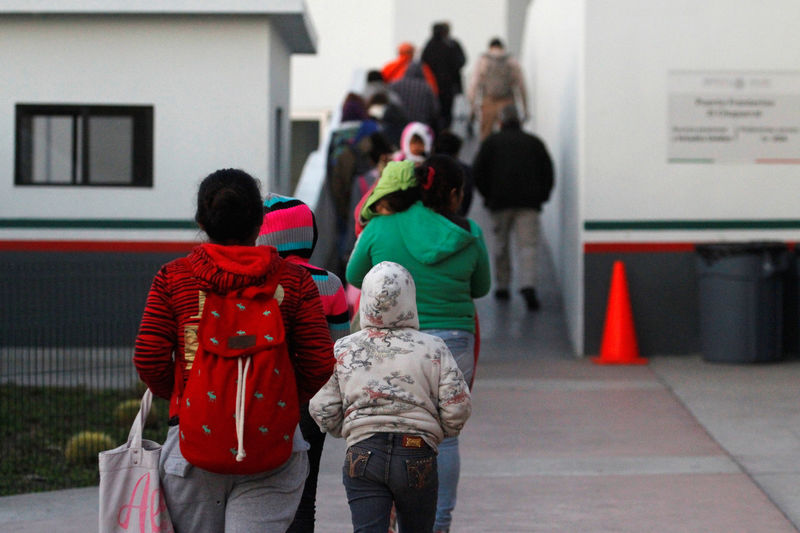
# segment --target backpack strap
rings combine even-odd
[[[237,447],[236,461],[241,463],[246,455],[244,449],[244,432],[245,416],[244,412],[246,393],[246,377],[253,356],[247,356],[243,366],[242,358],[238,358],[238,374],[236,383],[237,387],[235,401],[235,412]]]

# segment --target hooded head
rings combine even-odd
[[[409,161],[392,161],[387,164],[373,190],[364,204],[360,213],[360,217],[365,220],[370,220],[376,214],[372,211],[371,207],[387,195],[400,191],[405,191],[417,188],[417,182],[414,170],[414,164]]]
[[[266,196],[263,206],[263,219],[258,238],[255,243],[260,246],[274,246],[278,251],[281,257],[295,255],[307,260],[311,256],[317,241],[317,229],[313,212],[305,203],[298,199],[270,193]]]
[[[342,105],[341,118],[341,122],[363,120],[367,118],[366,104],[360,95],[350,92],[346,97]]]
[[[404,129],[401,136],[401,148],[402,156],[405,160],[409,160],[415,163],[421,163],[431,152],[433,145],[434,134],[431,128],[427,125],[421,122],[410,122]],[[421,139],[424,145],[425,155],[420,156],[412,154],[410,148],[411,139],[416,135]]]
[[[415,50],[414,45],[408,42],[404,42],[399,44],[397,49],[398,55],[404,57],[413,58]]]
[[[362,282],[360,306],[360,318],[362,327],[387,328],[419,328],[419,322],[416,303],[416,289],[412,276],[406,268],[394,262],[384,261],[376,265],[367,273]]]
[[[434,39],[443,40],[449,37],[450,30],[449,23],[445,22],[439,22],[432,25],[432,35]]]

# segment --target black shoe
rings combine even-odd
[[[521,296],[522,295],[526,302],[528,310],[535,311],[540,308],[540,303],[537,297],[535,289],[531,287],[520,289]]]
[[[510,296],[509,290],[505,289],[499,289],[494,292],[494,297],[499,300],[509,300]]]

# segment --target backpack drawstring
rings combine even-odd
[[[246,390],[246,385],[245,380],[251,361],[251,357],[247,357],[243,371],[242,364],[242,357],[238,359],[238,375],[236,397],[235,417],[236,423],[236,431],[238,444],[238,448],[236,458],[236,462],[242,462],[246,455],[243,447],[244,437],[244,414]]]

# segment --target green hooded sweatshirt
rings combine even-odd
[[[360,289],[363,278],[373,266],[383,261],[392,261],[400,264],[410,271],[416,285],[420,329],[454,329],[474,332],[475,308],[472,300],[486,295],[490,288],[490,270],[488,254],[480,227],[471,219],[469,232],[417,202],[406,211],[390,215],[374,217],[363,231],[350,258],[346,272],[347,281]]]

